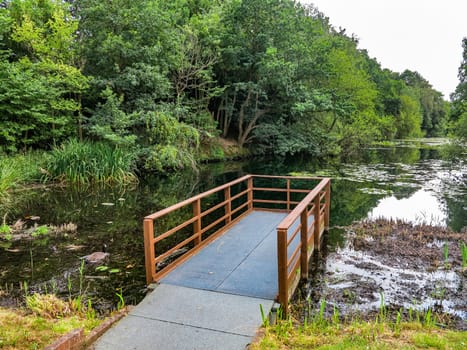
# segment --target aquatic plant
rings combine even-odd
[[[46,225],[42,225],[35,228],[35,229],[31,234],[32,237],[37,237],[47,235],[49,233],[49,229]]]
[[[118,297],[117,310],[120,310],[124,308],[125,306],[125,302],[123,296],[123,292],[122,288],[120,288],[120,292],[117,292],[116,295]]]
[[[461,242],[460,245],[461,256],[462,262],[462,268],[465,269],[467,268],[467,246],[465,242]]]
[[[104,143],[93,143],[85,141],[71,140],[52,150],[50,158],[47,165],[47,175],[50,179],[76,184],[111,183],[118,183],[122,184],[134,182],[138,179],[135,174],[135,163],[136,157],[135,153],[122,148]]]
[[[449,247],[448,242],[445,242],[443,246],[444,264],[445,269],[449,269],[450,268],[449,259]]]
[[[7,241],[11,241],[13,237],[12,235],[10,226],[4,223],[0,225],[0,238],[1,238]]]

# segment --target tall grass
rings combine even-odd
[[[41,175],[40,172],[41,167],[45,161],[45,155],[42,153],[29,153],[24,155],[4,156],[0,155],[0,201],[8,196],[8,191],[18,187],[25,183],[38,181]]]
[[[461,255],[462,263],[462,267],[463,269],[467,269],[467,245],[463,242],[461,242],[460,245]]]
[[[47,166],[48,176],[55,180],[76,184],[115,183],[121,184],[134,182],[138,179],[135,174],[135,163],[136,155],[130,151],[103,143],[82,142],[75,140],[69,140],[61,146],[52,150]]]

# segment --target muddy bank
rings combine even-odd
[[[370,316],[379,311],[382,304],[389,310],[399,310],[403,307],[405,314],[413,309],[413,315],[430,310],[438,314],[443,323],[456,328],[467,329],[467,247],[462,258],[462,244],[467,244],[467,234],[453,232],[445,228],[381,220],[359,223],[343,228],[346,238],[345,243],[334,252],[322,252],[315,262],[315,275],[303,286],[296,300],[297,310],[302,315],[307,313],[322,300],[326,300],[328,312],[332,313],[335,305],[342,316],[355,315],[361,317]]]

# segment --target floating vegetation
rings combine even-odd
[[[359,188],[359,191],[363,193],[375,195],[390,195],[394,192],[391,190],[382,189],[374,188]]]

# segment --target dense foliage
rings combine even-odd
[[[462,140],[467,141],[467,37],[462,40],[463,54],[462,61],[459,70],[458,76],[460,81],[455,91],[451,96],[452,103],[451,116],[451,120],[453,124],[453,133]]]
[[[327,18],[314,7],[302,5],[292,0],[136,0],[129,2],[121,0],[4,0],[0,5],[0,150],[8,153],[28,149],[59,147],[65,141],[73,139],[107,143],[115,149],[128,149],[139,158],[139,167],[151,170],[176,169],[194,164],[199,157],[199,145],[211,145],[217,136],[235,140],[240,147],[247,147],[254,153],[323,155],[342,152],[349,153],[370,142],[414,136],[437,136],[445,134],[448,105],[418,72],[405,71],[401,74],[384,69],[363,50],[357,48],[358,40],[331,26]],[[464,87],[456,93],[456,121],[463,122],[461,102]]]

